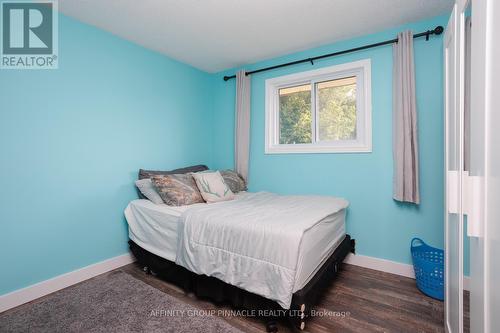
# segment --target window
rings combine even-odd
[[[289,75],[266,80],[266,145],[265,150],[266,154],[283,153],[324,153],[347,152],[371,152],[371,103],[370,84],[371,80],[370,65],[370,59]]]

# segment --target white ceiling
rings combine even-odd
[[[319,46],[341,40],[375,32],[403,24],[446,13],[451,10],[453,0],[187,0],[59,0],[59,8],[62,13],[110,32],[145,47],[159,52],[208,72],[215,72]]]

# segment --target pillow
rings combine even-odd
[[[204,201],[193,177],[191,174],[172,174],[174,175],[152,176],[151,180],[159,195],[166,204],[172,206],[190,205],[197,203],[203,203]]]
[[[225,183],[226,183],[233,193],[237,193],[241,191],[246,191],[247,189],[247,185],[243,177],[236,172],[232,170],[222,170],[224,171],[220,171]]]
[[[140,169],[138,174],[138,178],[139,180],[144,179],[149,179],[153,177],[155,175],[161,175],[180,174],[184,174],[194,172],[198,172],[208,170],[208,167],[204,165],[196,165],[183,168],[182,168],[169,171],[160,171],[148,170]],[[139,190],[139,197],[143,199],[146,197]]]
[[[162,204],[164,203],[162,199],[159,195],[152,183],[151,179],[140,179],[142,180],[137,180],[135,183],[137,187],[144,196],[151,201],[156,204]]]
[[[194,173],[193,176],[200,192],[206,202],[216,202],[230,200],[234,199],[234,194],[224,181],[224,180],[219,171],[213,172],[206,172]]]

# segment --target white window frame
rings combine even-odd
[[[363,60],[287,75],[266,80],[266,117],[265,140],[265,154],[310,153],[368,153],[372,151],[371,92],[371,62],[369,58]],[[319,141],[318,125],[316,121],[318,111],[316,106],[315,83],[343,78],[356,76],[357,88],[356,92],[357,132],[357,140]],[[313,134],[313,142],[306,144],[279,144],[279,89],[296,86],[305,84],[312,84],[311,99],[314,114],[312,118]]]

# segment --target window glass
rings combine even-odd
[[[317,103],[319,119],[318,120],[318,141],[352,140],[356,140],[356,125],[357,121],[356,98],[356,77],[350,77],[322,82],[316,84]]]
[[[312,123],[311,100],[311,84],[303,85],[279,89],[279,144],[295,144],[312,143]]]

